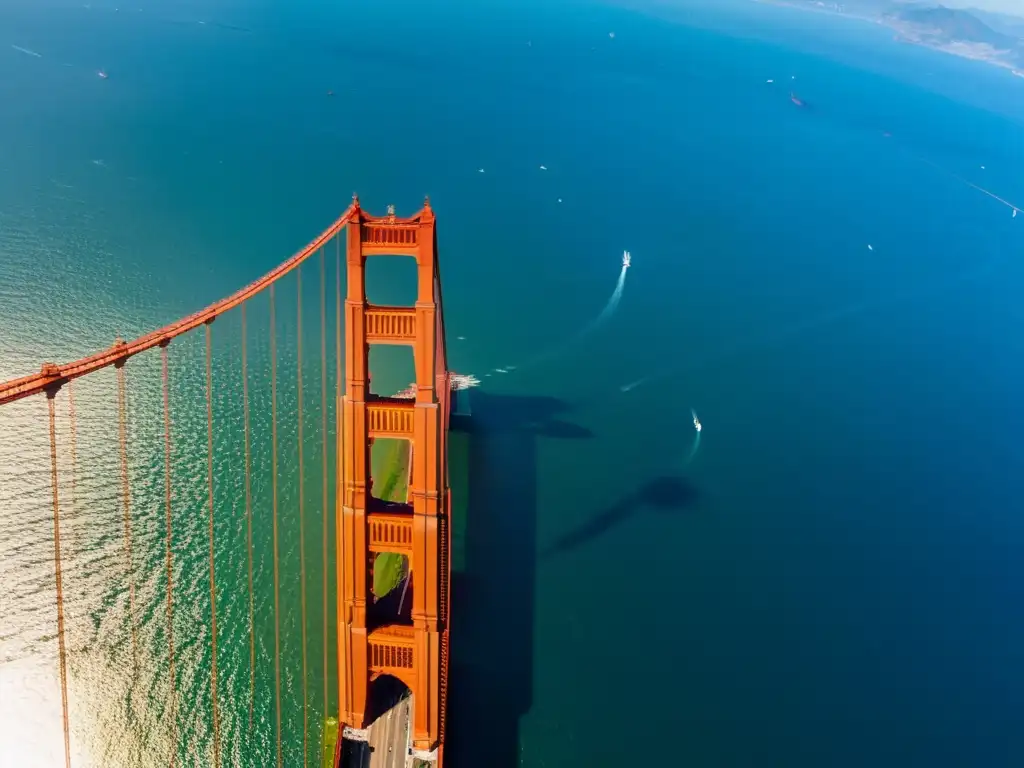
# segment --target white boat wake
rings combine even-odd
[[[451,387],[453,391],[460,391],[479,386],[480,380],[474,375],[450,373],[451,383]]]
[[[702,425],[693,409],[691,407],[691,413],[695,430],[695,437],[690,452],[685,461],[685,465],[689,465],[696,455],[700,445],[702,430]]]
[[[38,58],[42,58],[42,54],[40,54],[32,50],[19,46],[12,44],[12,48],[17,51],[30,56]]]
[[[948,276],[929,285],[915,286],[909,290],[893,292],[828,311],[802,322],[795,323],[758,336],[741,340],[709,356],[703,360],[653,374],[619,388],[621,392],[627,392],[656,381],[667,381],[685,374],[692,374],[711,365],[720,364],[768,347],[782,345],[821,328],[868,312],[901,305],[941,295],[960,286],[967,281],[981,278],[1000,264],[1002,256],[996,256],[979,265]]]
[[[498,373],[507,373],[517,369],[521,370],[533,367],[554,357],[560,356],[570,346],[581,341],[604,325],[616,311],[624,293],[627,272],[631,265],[631,254],[627,251],[623,251],[620,273],[615,287],[605,306],[597,316],[576,334],[564,342],[544,352],[525,363],[518,366],[508,366],[492,369]]]
[[[597,317],[576,336],[576,341],[588,335],[598,328],[612,316],[620,304],[624,289],[627,272],[631,265],[631,259],[630,252],[624,252],[620,274],[615,288],[605,307]]]

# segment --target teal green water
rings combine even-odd
[[[194,311],[265,272],[317,234],[358,194],[370,211],[414,211],[428,193],[438,214],[450,361],[455,370],[480,376],[470,427],[452,437],[458,507],[449,759],[458,766],[672,765],[719,766],[1020,765],[1016,714],[1024,703],[1021,487],[1021,217],[951,174],[1023,204],[1024,81],[998,69],[892,42],[885,29],[749,3],[388,4],[150,2],[137,9],[24,1],[0,8],[0,376],[32,372],[43,359],[67,360]],[[113,374],[76,386],[76,461],[72,467],[66,393],[58,398],[74,765],[167,765],[169,743],[160,358],[129,363],[135,623],[141,659],[133,670]],[[247,573],[239,315],[213,324],[219,690],[226,764],[273,765],[275,729],[268,299],[261,296],[247,316],[253,457],[256,701],[250,730]],[[0,512],[6,528],[0,554],[0,741],[25,766],[62,765],[44,402],[27,403],[0,411]],[[277,294],[281,684],[285,765],[302,765],[303,695],[309,720],[309,764],[316,763],[323,698],[322,501],[318,262],[303,269],[307,676],[303,692],[298,504],[295,281]],[[172,345],[178,752],[185,765],[208,765],[211,741],[204,339],[200,336]],[[401,260],[371,265],[371,301],[410,302],[415,270]],[[374,352],[375,387],[386,392],[410,381],[411,359]],[[624,248],[633,254],[620,303],[604,325],[579,338],[613,293]],[[689,464],[692,407],[703,422],[701,448]]]

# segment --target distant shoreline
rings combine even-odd
[[[913,31],[882,17],[837,11],[827,7],[812,6],[809,2],[799,2],[792,0],[750,0],[759,4],[787,8],[865,22],[893,30],[896,34],[894,41],[923,47],[969,60],[983,62],[1009,71],[1015,76],[1024,78],[1024,69],[1018,69],[1016,64],[1005,61],[998,57],[998,51],[982,44],[959,42],[938,44],[916,37]]]

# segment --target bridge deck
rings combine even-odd
[[[409,749],[412,708],[412,696],[406,696],[374,722],[368,729],[370,753],[369,768],[406,768]]]

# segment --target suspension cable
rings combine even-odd
[[[124,525],[125,567],[128,583],[128,616],[132,645],[133,669],[138,670],[138,657],[137,636],[135,624],[134,573],[132,558],[132,534],[130,500],[130,487],[127,444],[127,399],[124,360],[116,364],[118,385],[119,434]]]
[[[298,487],[300,576],[301,633],[302,684],[303,698],[303,767],[307,766],[308,745],[308,700],[306,692],[307,682],[306,617],[305,543],[304,508],[303,434],[302,343],[302,288],[301,266],[296,270],[297,290],[297,404],[298,434]]]
[[[220,768],[219,716],[217,684],[217,637],[216,614],[216,594],[214,556],[215,552],[214,525],[213,455],[212,383],[211,338],[211,325],[209,321],[206,325],[206,394],[208,437],[208,486],[210,555],[209,560],[211,609],[211,654],[212,658],[211,675],[212,718],[214,745],[214,768]]]
[[[47,391],[51,469],[52,507],[54,526],[54,558],[57,604],[57,625],[62,708],[65,761],[66,768],[70,768],[71,762],[67,683],[67,672],[63,594],[63,583],[61,557],[59,502],[54,398],[56,394],[56,389],[51,389]]]
[[[70,427],[70,447],[71,469],[71,508],[73,514],[77,507],[77,465],[76,432],[76,413],[72,385],[70,379],[65,385],[67,389],[68,401],[68,412]]]
[[[255,680],[254,598],[252,531],[251,454],[250,418],[247,379],[247,351],[246,302],[241,307],[241,356],[244,428],[245,486],[245,501],[246,507],[249,607],[250,677],[249,730],[251,734],[254,712]]]
[[[336,475],[335,482],[336,496],[335,500],[336,514],[344,503],[345,497],[343,460],[344,436],[341,369],[342,351],[341,335],[342,331],[341,316],[341,235],[335,235],[336,273],[335,289],[336,295],[335,317],[336,395]],[[342,603],[344,590],[342,584],[344,562],[344,523],[337,515],[335,522],[336,548],[336,587],[335,591],[336,613],[338,624],[338,662],[337,674],[339,717],[342,709],[341,692],[342,675],[347,675],[348,655],[347,635],[340,625],[344,615]]]
[[[327,441],[327,400],[326,309],[325,258],[324,250],[320,248],[320,295],[321,347],[321,415],[322,459],[322,636],[323,718],[328,717],[328,622],[327,599],[328,592],[327,569],[328,507],[328,464]]]
[[[341,365],[342,356],[341,353],[341,331],[342,329],[341,318],[341,243],[340,236],[335,236],[336,249],[336,315],[335,319],[336,323],[336,384],[337,396],[340,398],[342,394]]]
[[[272,516],[274,592],[275,654],[276,741],[278,768],[282,767],[280,677],[280,634],[278,537],[277,514],[278,501],[277,442],[277,392],[276,369],[276,329],[275,325],[274,284],[269,286],[270,308],[271,389],[272,399],[272,492],[273,499]]]
[[[167,616],[168,656],[169,678],[171,688],[170,703],[171,752],[169,766],[173,768],[177,752],[176,687],[173,621],[173,560],[172,537],[172,495],[171,462],[172,449],[171,436],[171,423],[169,401],[169,370],[167,346],[168,342],[161,344],[165,458],[165,501],[166,537]]]

